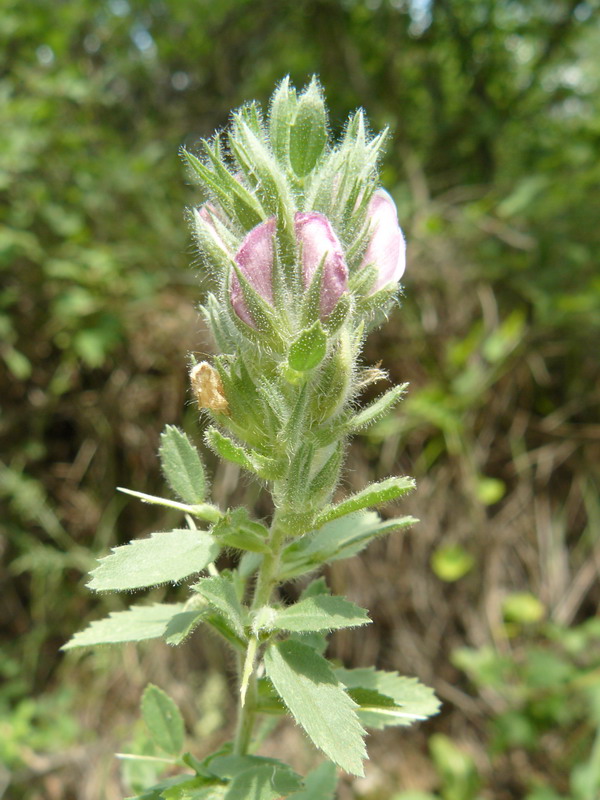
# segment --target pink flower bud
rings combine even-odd
[[[254,290],[268,303],[273,304],[272,279],[274,256],[274,245],[273,240],[276,229],[276,218],[272,217],[253,228],[245,237],[235,257],[235,261],[240,271]],[[231,277],[231,288],[230,297],[232,306],[237,315],[245,322],[252,327],[256,326],[245,300],[240,282],[234,271]]]
[[[369,203],[367,211],[367,221],[369,225],[370,235],[369,241],[361,263],[361,268],[373,264],[377,270],[377,275],[372,292],[399,281],[405,270],[405,243],[403,235],[398,223],[396,206],[390,195],[384,189],[378,189],[373,195]]]
[[[317,269],[324,259],[320,304],[320,315],[322,319],[329,315],[348,286],[348,272],[341,243],[334,232],[328,219],[318,212],[295,213],[295,235],[300,247],[302,264],[302,275],[304,287],[308,288]]]

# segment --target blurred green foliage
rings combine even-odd
[[[210,350],[192,310],[203,288],[188,264],[199,265],[184,224],[184,208],[202,199],[186,183],[178,152],[226,123],[229,109],[253,97],[263,102],[286,72],[298,86],[316,72],[326,89],[334,127],[341,127],[350,109],[363,104],[375,128],[390,125],[391,143],[383,169],[384,182],[396,198],[410,248],[402,312],[370,342],[370,356],[412,387],[399,415],[381,422],[356,449],[356,460],[377,477],[397,462],[420,481],[413,511],[424,519],[399,564],[374,552],[372,570],[390,570],[374,584],[401,587],[391,598],[375,595],[378,623],[373,633],[383,666],[419,673],[446,700],[445,713],[431,726],[431,779],[443,797],[591,798],[598,771],[597,701],[589,701],[597,672],[597,629],[584,626],[598,605],[598,354],[600,321],[600,191],[600,21],[598,0],[227,0],[3,1],[0,20],[0,368],[2,390],[0,495],[7,508],[0,533],[3,634],[0,784],[14,800],[79,797],[80,761],[39,764],[36,754],[70,749],[89,727],[80,707],[100,709],[110,686],[85,660],[59,660],[56,650],[88,616],[99,615],[81,584],[95,553],[167,522],[114,496],[115,484],[152,492],[161,487],[155,455],[163,423],[178,422],[185,404],[185,352]],[[133,656],[109,654],[101,664],[134,683],[148,677]],[[214,479],[224,498],[234,492],[257,500],[257,491],[220,472]],[[88,781],[86,798],[119,798],[116,780]],[[115,705],[134,714],[137,701],[116,696]],[[468,737],[476,729],[477,748],[466,751],[458,732]],[[562,746],[561,770],[544,771]],[[189,409],[183,422],[194,431],[194,414]],[[216,657],[195,652],[194,665]],[[85,700],[77,684],[91,685]],[[59,768],[60,790],[50,779]],[[98,600],[112,610],[117,599]]]

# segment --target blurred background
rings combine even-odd
[[[335,635],[330,652],[348,665],[396,669],[434,686],[444,705],[439,716],[417,728],[371,736],[367,778],[342,783],[340,800],[596,800],[600,795],[600,507],[599,338],[600,318],[600,76],[599,0],[76,0],[3,0],[0,4],[0,378],[1,384],[0,539],[0,796],[12,800],[121,800],[144,776],[119,766],[113,751],[143,751],[145,733],[136,716],[141,690],[151,680],[175,696],[188,721],[191,743],[198,756],[224,739],[233,716],[231,665],[218,641],[199,633],[177,650],[159,644],[60,654],[58,648],[87,622],[124,607],[127,597],[91,595],[85,574],[110,547],[176,524],[176,518],[115,493],[116,485],[159,494],[164,490],[156,456],[158,435],[167,422],[182,426],[200,444],[203,434],[187,388],[187,353],[208,354],[212,347],[195,311],[204,291],[184,214],[202,195],[188,181],[177,152],[227,124],[229,110],[254,97],[264,104],[285,73],[300,87],[316,72],[325,87],[335,134],[355,107],[364,106],[375,131],[389,125],[392,134],[381,178],[397,202],[410,249],[403,304],[369,341],[366,362],[383,362],[394,382],[410,381],[409,395],[396,413],[352,443],[344,492],[394,472],[415,475],[419,488],[400,509],[422,519],[411,532],[372,545],[365,556],[338,564],[328,573],[332,586],[371,610],[375,624],[368,629]],[[251,503],[260,516],[270,510],[254,485],[207,457],[219,503]],[[311,753],[293,726],[283,725],[264,751],[292,757],[300,770],[310,765]]]

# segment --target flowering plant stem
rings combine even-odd
[[[400,499],[415,486],[409,477],[387,478],[335,503],[347,440],[389,411],[400,398],[404,387],[393,387],[359,410],[358,397],[364,388],[385,378],[385,372],[361,367],[361,349],[367,331],[382,322],[396,298],[404,266],[404,242],[392,198],[377,185],[377,165],[385,135],[369,136],[362,111],[352,116],[338,145],[329,143],[325,102],[316,79],[299,95],[286,78],[273,95],[267,121],[255,103],[235,112],[225,148],[222,135],[203,143],[204,155],[183,154],[208,197],[190,216],[213,287],[202,309],[220,352],[211,361],[193,362],[190,377],[197,403],[209,422],[204,441],[218,456],[253,476],[271,491],[274,509],[269,529],[243,508],[220,509],[212,503],[201,456],[185,433],[170,425],[162,435],[159,456],[173,499],[125,490],[142,500],[183,512],[188,526],[116,547],[93,572],[89,587],[99,591],[140,589],[195,578],[186,602],[135,606],[96,622],[74,636],[64,649],[157,638],[178,646],[200,625],[212,627],[235,652],[238,672],[238,711],[233,740],[201,761],[185,748],[185,723],[173,701],[159,687],[149,686],[142,697],[142,712],[154,752],[167,755],[188,772],[167,776],[151,786],[133,785],[137,800],[274,800],[285,797],[326,800],[334,795],[337,767],[357,776],[363,774],[365,728],[405,725],[435,713],[439,705],[432,692],[414,680],[376,669],[348,669],[325,658],[329,632],[370,623],[368,613],[348,599],[331,593],[324,578],[314,576],[327,564],[356,555],[373,539],[414,524],[413,517],[382,519],[372,508]],[[304,778],[283,761],[256,755],[255,722],[260,715],[291,716],[326,759]],[[276,590],[290,580],[303,583],[297,602],[285,605]],[[239,554],[235,568],[220,568],[219,555],[225,548]]]

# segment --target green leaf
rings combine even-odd
[[[286,580],[310,571],[325,563],[350,557],[356,555],[373,539],[412,525],[417,521],[412,516],[382,521],[376,512],[356,512],[343,518],[327,523],[317,530],[289,544],[282,553],[281,579]]]
[[[136,642],[161,637],[171,619],[182,611],[183,603],[175,604],[155,604],[151,606],[133,606],[124,611],[111,612],[107,618],[95,621],[82,631],[78,633],[66,644],[62,646],[61,650],[69,650],[77,647],[128,642]]]
[[[325,761],[309,773],[304,780],[304,787],[301,791],[291,795],[290,800],[334,800],[337,783],[337,773],[335,765],[331,762]]]
[[[271,551],[268,541],[269,532],[262,524],[251,519],[245,508],[239,508],[226,514],[219,523],[212,528],[212,533],[218,540],[221,545],[232,547],[242,550],[258,553],[270,553]]]
[[[169,621],[164,632],[163,636],[167,644],[172,645],[178,645],[185,641],[193,631],[203,620],[207,613],[207,609],[198,609],[194,610],[186,610],[177,614]]]
[[[297,104],[295,88],[290,87],[289,75],[281,83],[272,96],[269,117],[269,126],[271,145],[278,160],[284,167],[288,167],[290,131],[290,126]]]
[[[244,637],[244,611],[238,598],[233,582],[224,574],[217,576],[205,578],[196,583],[192,588],[206,599],[212,607],[222,614],[238,636]]]
[[[184,721],[175,702],[162,690],[151,683],[145,690],[142,697],[141,706],[142,716],[153,741],[166,752],[177,757],[183,749],[185,731]]]
[[[169,424],[161,435],[161,441],[159,452],[163,473],[170,487],[179,498],[187,504],[194,505],[202,503],[207,495],[207,488],[204,468],[198,452],[184,432]]]
[[[266,673],[291,714],[304,729],[314,744],[326,754],[328,758],[351,774],[363,776],[362,759],[366,757],[362,729],[355,711],[356,705],[346,693],[326,660],[309,647],[297,641],[289,640],[269,645],[266,651],[264,659]]]
[[[385,415],[406,392],[408,385],[406,383],[399,386],[393,387],[352,417],[347,426],[348,432],[355,432],[364,429]]]
[[[301,333],[291,346],[289,351],[288,362],[290,368],[298,372],[304,372],[312,369],[320,364],[326,354],[327,348],[327,336],[319,320],[317,320],[311,327]]]
[[[282,610],[277,611],[273,624],[274,628],[290,631],[320,631],[359,626],[371,622],[366,611],[353,603],[341,597],[324,594],[318,596],[308,597]]]
[[[229,787],[226,785],[208,782],[204,779],[196,777],[194,778],[188,778],[186,782],[168,789],[160,795],[160,800],[224,800]]]
[[[251,460],[247,452],[244,448],[237,444],[230,438],[221,434],[215,427],[211,427],[206,431],[205,438],[208,445],[217,455],[226,460],[237,464],[247,470],[256,473],[256,469]]]
[[[275,769],[269,765],[256,767],[236,775],[231,783],[230,787],[225,796],[225,800],[275,800],[279,798],[286,797],[291,793],[296,791],[302,784],[300,778],[289,771],[282,771]]]
[[[378,671],[371,667],[347,670],[343,668],[336,669],[335,674],[359,704],[358,715],[364,725],[379,729],[389,725],[406,726],[417,720],[423,720],[439,712],[440,703],[432,689],[422,684],[415,678],[399,676],[397,672]]]
[[[327,141],[327,116],[322,95],[317,81],[313,79],[307,90],[299,97],[295,118],[290,130],[290,140],[289,153],[291,166],[297,176],[302,178],[309,174],[314,168],[325,149]]]
[[[147,789],[140,794],[126,798],[124,800],[163,800],[164,794],[171,790],[180,786],[183,788],[190,782],[190,775],[178,775],[164,780]],[[172,798],[173,794],[167,794],[166,796]]]
[[[201,571],[218,556],[219,548],[217,543],[205,532],[194,530],[180,529],[169,532],[153,533],[150,538],[134,540],[127,545],[114,548],[112,554],[100,559],[100,566],[91,572],[92,579],[88,584],[89,588],[99,591],[120,590],[128,590],[148,587],[167,582],[177,582]]]
[[[318,517],[316,522],[319,526],[325,523],[362,509],[380,505],[396,499],[406,494],[414,489],[415,483],[412,478],[404,477],[392,477],[382,481],[374,483],[351,497],[334,506],[327,509]]]

